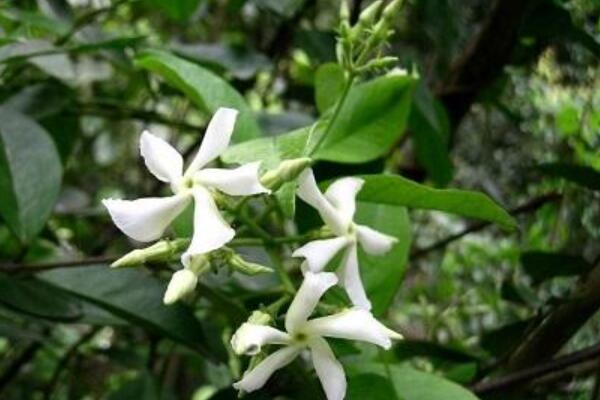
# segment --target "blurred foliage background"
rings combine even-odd
[[[210,307],[239,321],[245,319],[244,305],[256,304],[250,282],[235,283],[246,291],[236,302],[205,284],[200,290],[212,306],[196,308],[196,319],[184,312],[165,315],[161,309],[145,309],[142,292],[162,292],[163,288],[151,275],[162,277],[165,271],[109,273],[99,266],[128,251],[132,245],[115,229],[99,202],[106,197],[131,197],[158,191],[138,157],[137,138],[144,127],[166,137],[188,155],[196,149],[209,114],[133,60],[142,49],[163,49],[196,63],[229,81],[245,98],[265,134],[273,135],[311,124],[319,116],[313,101],[317,67],[334,60],[339,3],[329,0],[6,0],[0,2],[0,128],[4,142],[14,129],[45,130],[53,143],[22,134],[12,145],[30,148],[30,158],[48,159],[47,169],[25,157],[15,173],[16,185],[34,186],[47,195],[37,198],[38,213],[24,222],[0,221],[0,397],[8,399],[234,399],[227,366],[206,361],[202,347],[222,348],[223,322],[213,314],[201,327],[197,321]],[[396,346],[388,361],[447,378],[472,389],[482,399],[600,399],[600,318],[596,315],[600,304],[600,5],[596,0],[407,0],[386,53],[399,57],[399,65],[422,77],[413,99],[407,130],[387,156],[359,166],[321,162],[315,167],[321,178],[382,171],[393,172],[432,186],[472,189],[487,193],[517,218],[520,229],[512,234],[492,226],[434,212],[411,211],[412,245],[407,265],[396,266],[405,275],[387,315],[391,324],[408,338]],[[296,365],[278,376],[269,389],[274,397],[284,385],[289,398],[305,398],[314,379]],[[420,378],[394,370],[407,399],[430,399],[419,394]],[[386,398],[368,394],[374,380],[351,380],[349,398]],[[350,1],[353,19],[369,1]],[[366,349],[335,349],[354,357]],[[46,149],[53,144],[59,152],[58,164]],[[63,182],[55,194],[52,179]],[[209,279],[221,283],[228,278],[217,275]],[[0,155],[0,166],[11,154]]]

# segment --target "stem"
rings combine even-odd
[[[337,103],[332,115],[326,128],[324,133],[319,137],[317,142],[310,153],[310,155],[314,154],[319,148],[322,144],[324,140],[330,132],[332,128],[334,123],[338,117],[342,107],[348,95],[353,83],[356,76],[351,72],[345,85],[341,96]],[[310,137],[309,140],[310,143]]]
[[[289,275],[284,266],[280,255],[274,248],[270,247],[266,247],[267,254],[268,254],[279,277],[284,287],[289,294],[294,294],[296,291],[295,287]]]

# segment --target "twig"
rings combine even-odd
[[[83,335],[67,350],[63,356],[59,361],[52,375],[45,388],[44,393],[44,400],[51,400],[53,392],[59,380],[61,374],[68,365],[71,360],[77,353],[80,347],[87,342],[93,338],[100,329],[99,327],[95,327]]]
[[[490,222],[479,222],[470,225],[460,232],[453,234],[439,241],[420,249],[415,249],[410,253],[411,260],[422,257],[430,252],[443,248],[449,244],[467,235],[481,230],[490,225]],[[550,193],[535,198],[527,202],[522,205],[510,210],[510,214],[514,216],[535,211],[545,204],[559,199],[563,196],[557,193]]]
[[[525,383],[530,382],[536,379],[554,372],[562,370],[568,367],[582,363],[593,359],[600,358],[600,344],[595,345],[587,348],[528,368],[517,371],[498,378],[476,383],[471,388],[472,391],[480,395],[504,390]]]

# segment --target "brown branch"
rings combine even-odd
[[[100,264],[109,264],[116,260],[116,257],[99,256],[79,260],[57,261],[44,263],[24,264],[12,263],[0,264],[0,272],[11,273],[35,273],[53,269],[92,266]]]
[[[415,249],[412,251],[410,256],[412,260],[419,258],[433,251],[441,249],[453,242],[467,235],[481,230],[490,225],[490,222],[478,222],[470,225],[458,233],[453,234],[430,245],[420,249]],[[552,192],[552,193],[545,194],[530,200],[527,202],[509,211],[511,215],[516,216],[536,211],[538,209],[547,203],[558,200],[562,197],[560,194]]]
[[[478,395],[488,394],[494,392],[502,391],[526,383],[528,383],[536,379],[565,369],[591,360],[600,358],[600,344],[595,345],[587,348],[531,367],[514,372],[501,377],[476,383],[470,389]]]

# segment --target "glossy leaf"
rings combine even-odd
[[[408,76],[394,75],[375,79],[366,83],[355,86],[351,89],[331,127],[323,132],[326,136],[314,154],[315,158],[323,160],[347,163],[361,163],[373,160],[386,154],[397,142],[404,133],[411,105],[412,94],[415,80]],[[331,117],[331,112],[323,117],[323,124]]]
[[[359,202],[355,221],[397,238],[398,242],[387,254],[380,256],[368,255],[361,250],[359,254],[359,263],[361,270],[361,275],[369,298],[373,307],[372,312],[377,316],[383,315],[391,304],[401,284],[406,268],[412,235],[408,213],[404,207]]]
[[[435,189],[407,179],[397,175],[364,175],[365,184],[357,196],[359,200],[365,202],[403,206],[410,208],[436,210],[459,215],[470,218],[474,218],[496,223],[505,228],[512,229],[516,228],[516,222],[505,210],[483,193],[453,189]]]
[[[565,179],[578,185],[595,191],[600,191],[600,171],[597,170],[591,167],[581,165],[562,163],[549,163],[540,165],[538,168],[542,173],[548,176]]]
[[[11,109],[0,107],[0,214],[21,241],[28,242],[38,234],[48,218],[57,199],[61,184],[62,170],[60,159],[55,146],[47,132],[32,119]]]
[[[207,69],[169,53],[160,51],[146,51],[137,57],[136,65],[149,70],[162,76],[167,82],[180,90],[201,109],[210,114],[214,113],[219,107],[231,107],[236,109],[240,112],[232,139],[233,143],[240,142],[261,136],[260,130],[251,111],[242,96],[227,82]]]
[[[317,107],[320,113],[323,113],[335,104],[342,93],[345,83],[344,71],[340,65],[336,63],[327,63],[320,66],[315,75],[315,99]]]
[[[65,291],[81,298],[109,311],[133,324],[138,325],[198,351],[214,359],[216,354],[221,356],[220,349],[207,349],[202,326],[194,316],[192,310],[180,304],[165,306],[162,301],[166,285],[139,270],[127,269],[117,270],[111,269],[107,266],[92,266],[94,267],[57,269],[40,274],[40,278]]]

